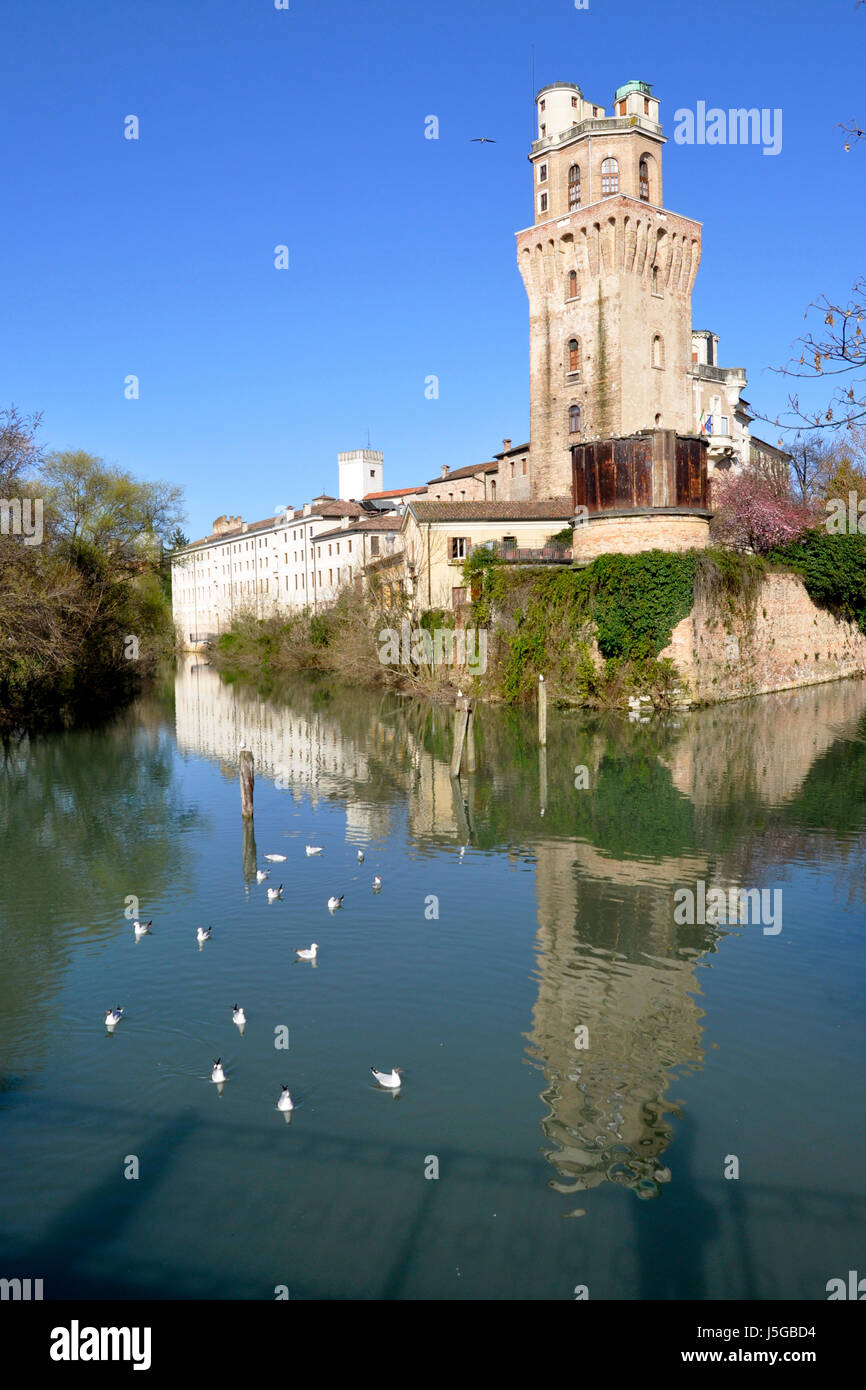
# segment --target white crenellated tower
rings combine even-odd
[[[370,448],[338,453],[339,483],[339,499],[360,501],[367,493],[383,491],[383,453]]]

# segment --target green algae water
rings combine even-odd
[[[106,727],[5,745],[0,786],[0,1277],[43,1279],[44,1298],[273,1299],[281,1287],[293,1299],[573,1299],[582,1287],[595,1299],[827,1299],[827,1281],[862,1267],[866,874],[866,682],[844,682],[647,722],[550,711],[547,750],[536,747],[532,714],[478,709],[476,772],[456,785],[449,776],[453,714],[392,697],[305,683],[263,697],[190,660],[179,667],[173,701],[148,701]],[[779,892],[779,923],[676,911],[677,894]],[[242,826],[236,764],[242,743],[254,750],[255,822]],[[398,1092],[379,1089],[369,1068],[404,1070]],[[296,1103],[288,1121],[274,1106],[284,1084]],[[153,919],[153,933],[136,941],[131,918]],[[209,1080],[217,1056],[228,1077],[222,1088]],[[125,1014],[112,1032],[102,1020],[118,1004]],[[314,966],[293,950],[319,943]],[[231,1021],[235,1003],[247,1013],[243,1034]],[[197,926],[212,926],[212,938],[199,948]]]

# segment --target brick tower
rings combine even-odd
[[[556,82],[537,93],[538,138],[531,147],[535,224],[517,234],[518,263],[530,302],[530,418],[532,494],[535,498],[566,495],[571,491],[571,444],[656,428],[691,433],[694,428],[691,295],[701,252],[701,224],[662,207],[662,132],[658,120],[658,102],[648,84],[632,80],[616,91],[612,116],[585,98],[577,85]]]

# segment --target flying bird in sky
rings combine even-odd
[[[471,138],[470,143],[498,143],[494,140],[493,140],[488,137],[476,137],[472,139]]]

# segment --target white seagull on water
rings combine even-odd
[[[283,885],[281,884],[276,888],[268,888],[267,893],[268,901],[272,902],[281,897],[283,890]]]
[[[364,862],[365,857],[363,849],[357,849],[357,860],[359,864]]]
[[[105,1026],[112,1030],[120,1021],[124,1011],[123,1008],[118,1006],[114,1010],[108,1009],[105,1015]]]
[[[149,934],[152,923],[152,919],[143,923],[136,920],[133,922],[135,936],[138,938],[145,934]]]
[[[270,873],[271,872],[259,869],[256,873],[256,877],[257,883],[261,883],[270,877]]]
[[[381,889],[382,885],[382,880],[380,876],[376,875],[373,880],[372,885],[374,891],[377,892]]]
[[[342,907],[342,904],[344,899],[344,895],[340,895],[339,897],[331,896],[328,901],[328,908],[331,913]]]
[[[382,1072],[372,1067],[370,1069],[375,1078],[380,1085],[386,1088],[393,1089],[398,1089],[401,1085],[402,1069],[394,1067],[390,1073]]]
[[[286,856],[279,854],[269,854],[264,856],[265,860],[271,862],[286,862]]]
[[[210,939],[212,928],[210,927],[206,928],[200,927],[197,929],[196,938],[200,945],[201,944]]]
[[[299,959],[315,961],[319,944],[313,942],[309,948],[295,948],[295,953]]]
[[[220,1058],[214,1060],[211,1078],[212,1082],[219,1084],[226,1082],[226,1077],[221,1062]]]
[[[243,1007],[236,1004],[233,1007],[233,1023],[242,1028],[247,1022]]]
[[[277,1109],[284,1112],[292,1111],[293,1107],[293,1103],[288,1086],[284,1085],[277,1102]]]
[[[323,851],[322,847],[318,847],[307,845],[306,847],[306,854],[308,857],[321,854]]]

